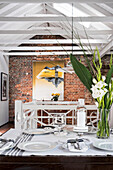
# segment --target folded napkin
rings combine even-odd
[[[68,140],[67,141],[67,149],[68,147],[69,151],[74,151],[72,152],[77,151],[82,151],[86,150],[87,147],[83,140],[84,139],[70,139]]]
[[[14,142],[12,141],[4,142],[0,141],[0,151],[12,148],[14,146]]]
[[[0,140],[3,141],[7,140],[15,142],[17,139],[18,138],[19,138],[22,133],[22,131],[20,130],[14,129],[12,128],[9,130],[1,136],[0,135]]]

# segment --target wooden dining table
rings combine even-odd
[[[19,154],[9,155],[8,152],[1,152],[0,159],[0,170],[4,169],[13,170],[59,170],[57,169],[66,170],[71,170],[69,169],[75,170],[73,169],[80,170],[106,170],[113,170],[113,152],[102,151],[94,148],[91,143],[90,146],[89,150],[85,153],[72,153],[61,149],[61,146],[59,146],[53,150],[52,151],[42,152],[32,152],[31,153],[27,152],[23,152],[23,155],[20,156]],[[47,141],[51,141],[53,142],[58,140],[56,136],[52,134],[48,134],[46,135],[35,135],[29,140],[40,141],[38,140]],[[90,139],[92,139],[92,141],[95,137],[94,135],[90,135]],[[69,138],[76,137],[76,136],[75,132],[74,135],[69,136]],[[82,137],[87,138],[88,135],[84,136]],[[113,135],[111,135],[111,140],[113,137]],[[4,154],[3,156],[3,153],[7,153],[8,154]],[[62,136],[61,139],[63,139],[63,138]],[[68,138],[64,137],[66,139]]]
[[[113,156],[108,155],[106,156],[61,156],[55,155],[53,156],[25,156],[24,158],[20,156],[16,157],[17,156],[0,156],[0,169],[3,170],[7,169],[10,170],[59,170],[57,169],[66,170],[71,170],[69,169],[75,170],[73,169],[80,170],[102,170],[100,169],[107,170],[113,170]]]

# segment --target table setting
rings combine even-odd
[[[100,156],[113,155],[113,136],[112,133],[109,139],[100,139],[96,138],[96,134],[92,134],[84,133],[80,136],[79,134],[73,131],[67,130],[67,134],[64,135],[60,134],[59,136],[55,134],[53,128],[48,127],[50,128],[43,128],[21,131],[22,130],[13,129],[13,128],[9,130],[1,136],[0,137],[0,155],[15,156],[42,156],[53,155],[74,156]],[[50,131],[47,129],[51,129]],[[47,133],[44,132],[47,131]],[[34,133],[37,132],[39,133]]]

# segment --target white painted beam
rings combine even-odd
[[[0,34],[28,34],[35,35],[33,34],[40,35],[52,35],[50,34],[54,35],[58,35],[62,34],[63,35],[67,35],[67,31],[63,29],[56,27],[56,28],[54,27],[49,29],[49,26],[48,28],[44,27],[42,31],[42,28],[38,27],[34,30],[35,29],[29,30],[25,29],[27,30],[14,29],[16,30],[0,30]],[[89,36],[92,35],[100,35],[113,34],[113,30],[86,30],[86,31]],[[78,34],[81,33],[81,34],[85,34],[84,30],[77,30]],[[71,31],[70,32],[71,34]]]
[[[49,5],[51,4],[46,4],[46,9],[52,12],[53,12],[53,14],[61,15],[67,18],[67,17],[63,12],[62,10],[62,12],[54,7],[54,6],[51,5],[53,4]],[[70,34],[71,27],[70,29],[71,24],[67,21],[66,23],[64,22],[65,23],[61,22],[59,22],[55,23],[57,22],[51,23],[55,25],[60,23],[61,27],[65,29],[67,32],[68,33]],[[73,27],[74,25],[74,29],[75,27],[77,31],[77,28],[79,30],[83,30],[83,25],[78,22],[79,23],[75,23],[74,21]],[[86,37],[86,34],[83,32],[79,32],[81,31],[78,32],[80,37],[82,38]],[[68,35],[62,35],[66,38],[70,38],[72,36]],[[92,38],[92,36],[90,35],[87,37]]]
[[[65,30],[50,31],[43,31],[29,30],[8,30],[10,31],[4,30],[0,30],[0,34],[16,34],[14,35],[22,34],[35,35],[66,35],[67,34]]]
[[[64,29],[60,26],[55,25],[57,26],[50,26],[52,25],[48,26],[42,26],[38,25],[34,26],[34,24],[31,28],[31,30],[36,30],[40,31],[47,30],[51,31],[52,30],[56,31],[60,29],[62,30]]]
[[[9,10],[19,4],[15,3],[13,4],[8,4],[1,9],[0,10],[0,15],[5,12]]]
[[[32,0],[32,3],[70,3],[74,2],[72,3],[86,3],[87,2],[88,3],[113,3],[113,1],[111,0],[107,0],[108,1],[106,2],[106,0],[87,0],[88,1],[84,0],[69,0],[71,1],[67,0],[57,0],[58,1],[56,2],[56,0],[36,0]],[[0,0],[0,3],[15,3],[15,0]],[[17,3],[31,3],[31,0],[16,0]]]
[[[50,55],[48,56],[53,55],[61,55],[59,56],[63,55],[68,56],[72,53],[72,51],[61,51],[59,52],[4,52],[3,55],[14,56],[35,56],[33,55],[37,56],[40,55],[38,56],[46,55]],[[83,55],[85,54],[81,51],[73,51],[73,56],[74,55]],[[90,54],[92,53],[86,52],[84,53],[89,54]],[[110,54],[113,52],[110,52],[106,54]]]
[[[44,50],[42,51],[47,50],[45,51],[50,50],[55,50],[53,51],[58,50],[64,50],[62,51],[67,50],[71,50],[72,48],[72,46],[34,46],[36,47],[30,46],[25,47],[27,46],[22,47],[24,46],[17,47],[13,46],[3,46],[5,47],[0,46],[0,50],[4,50],[8,51],[12,50],[23,51],[27,51],[40,50]],[[73,46],[73,50],[80,50],[82,49],[78,46]],[[92,46],[93,51],[95,48],[96,50],[96,46]],[[83,45],[84,49],[88,50],[88,49],[85,45],[84,47]]]
[[[11,40],[7,41],[9,40],[6,41],[0,40],[0,44],[13,44],[17,43],[22,44],[20,43],[25,44],[72,44],[72,41],[71,39],[34,39],[32,40],[19,40],[15,41]],[[88,43],[93,44],[105,44],[109,42],[108,40],[96,39],[87,39],[89,40],[85,39],[81,39],[81,43],[86,44],[90,44]],[[80,40],[74,39],[73,42],[76,44],[80,44],[79,41]]]
[[[16,56],[28,56],[41,55],[69,55],[73,52],[71,51],[61,51],[59,52],[4,52],[3,55]],[[81,51],[77,51],[72,53],[75,55],[81,55],[85,54]],[[86,52],[86,54],[91,54],[88,52]]]
[[[100,50],[100,57],[102,58],[106,53],[110,52],[111,48],[112,50],[113,44],[113,40],[112,40]],[[96,60],[98,60],[98,57],[96,55]]]
[[[51,5],[50,4],[46,4],[45,8],[47,8],[45,9],[53,13],[54,14],[65,16],[64,14],[57,10]]]
[[[0,21],[1,23],[12,22],[28,22],[32,23],[43,22],[56,22],[63,21],[67,22],[67,20],[71,22],[72,21],[72,17],[71,17],[56,16],[52,17],[0,17]],[[113,22],[113,16],[89,16],[87,17],[73,17],[73,22]]]
[[[111,12],[109,13],[113,14],[113,8],[110,7],[106,4],[102,3],[98,5],[106,11]]]

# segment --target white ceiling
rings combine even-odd
[[[0,0],[0,50],[4,52],[5,55],[20,55],[20,51],[22,55],[64,55],[71,53],[72,47],[69,45],[72,44],[72,17],[73,15],[73,35],[74,39],[73,42],[78,45],[73,48],[75,54],[83,54],[79,47],[79,39],[78,34],[84,47],[89,54],[92,48],[93,51],[97,46],[99,49],[102,58],[106,54],[110,54],[113,46],[113,0],[69,0],[57,0],[57,4],[55,0],[46,0],[48,1],[40,0]],[[64,40],[59,39],[55,40],[56,39],[34,39],[32,40],[30,39],[36,35],[59,35],[66,39],[62,39]],[[17,47],[21,44],[39,44],[39,46],[34,46],[28,47],[23,45],[22,47]],[[55,44],[51,47],[46,45],[48,44]],[[15,49],[15,52],[8,52]],[[56,44],[60,44],[59,48]],[[42,52],[34,52],[37,50]],[[72,6],[72,1],[73,3],[73,9]],[[89,48],[91,44],[91,49]],[[52,50],[53,52],[49,51]]]

